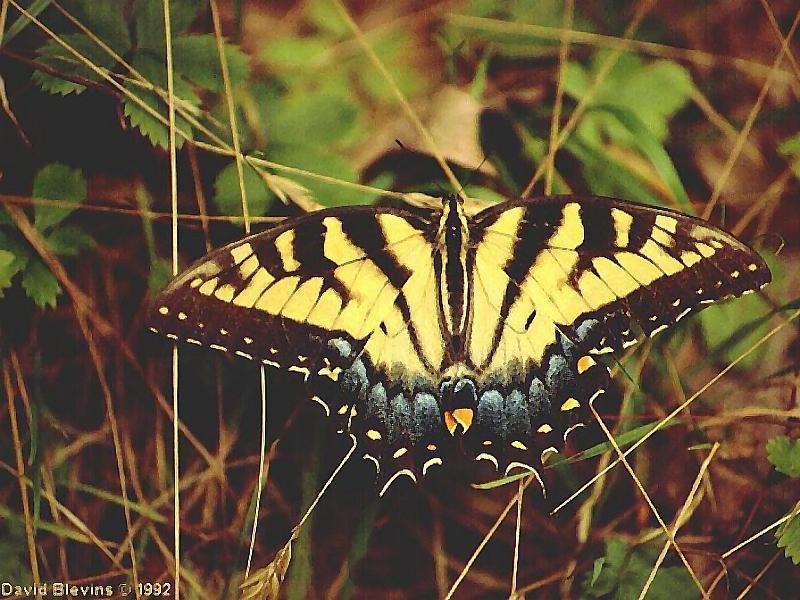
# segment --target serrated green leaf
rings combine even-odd
[[[627,109],[636,115],[659,142],[663,143],[668,135],[668,120],[689,102],[694,85],[689,71],[679,64],[665,60],[645,63],[635,54],[622,54],[606,77],[590,98],[589,105],[607,105]],[[576,134],[597,145],[606,137],[621,145],[635,147],[635,137],[613,116],[586,112],[577,128]],[[609,55],[609,51],[599,51],[594,57],[589,68],[574,62],[568,64],[564,72],[563,84],[565,93],[577,100],[582,100],[589,90],[598,72]]]
[[[68,216],[86,199],[87,189],[87,184],[80,169],[74,169],[59,163],[52,163],[41,168],[37,173],[33,182],[32,194],[34,198],[38,198],[58,201],[66,206],[57,206],[49,204],[34,204],[34,225],[38,230],[43,231],[61,222]]]
[[[38,59],[41,63],[67,75],[95,82],[102,79],[100,75],[90,68],[81,60],[63,47],[56,41],[51,39],[43,44],[38,50]],[[96,66],[103,69],[111,70],[115,64],[115,60],[86,36],[81,33],[60,35],[62,41],[73,48]],[[44,91],[52,94],[65,95],[73,93],[79,94],[86,89],[84,85],[52,75],[41,70],[36,70],[32,76],[32,80]]]
[[[795,565],[800,565],[800,515],[796,514],[776,531],[777,543],[778,547],[784,549],[785,557],[790,558]]]
[[[132,11],[132,15],[135,28],[137,48],[161,51],[161,55],[165,46],[164,10],[163,0],[135,0]],[[171,31],[173,40],[187,29],[197,16],[203,3],[196,0],[169,0]]]
[[[792,440],[786,436],[777,436],[772,438],[767,442],[766,446],[769,462],[780,472],[790,477],[800,477],[800,439]]]
[[[215,181],[214,203],[221,214],[229,216],[241,216],[243,211],[240,186],[237,167],[235,163],[231,163],[221,170]],[[263,216],[271,204],[275,197],[261,177],[254,169],[245,164],[243,168],[243,178],[247,202],[249,216]]]
[[[60,256],[67,256],[71,257],[76,256],[85,250],[94,247],[95,241],[90,235],[77,226],[63,225],[54,230],[51,234],[46,237],[46,242],[52,252]]]
[[[47,307],[55,308],[57,300],[62,291],[59,282],[46,265],[39,258],[32,258],[24,271],[22,279],[22,286],[28,296],[38,307],[43,309]]]
[[[126,98],[123,105],[123,112],[133,126],[149,139],[153,145],[166,149],[169,145],[169,132],[167,126],[136,102]],[[167,83],[166,70],[161,61],[152,54],[140,52],[134,57],[133,66],[149,81],[162,89],[166,89]],[[165,98],[144,89],[130,81],[125,86],[146,105],[162,116],[165,123],[168,117],[168,109]],[[193,112],[200,104],[200,100],[188,82],[178,75],[174,79],[174,93],[177,105]],[[192,127],[180,114],[176,114],[176,128],[188,135],[192,134]],[[176,147],[180,149],[186,139],[176,131]]]
[[[303,68],[307,69],[309,65],[317,62],[329,50],[330,42],[324,39],[315,37],[302,38],[290,37],[278,37],[265,44],[259,55],[262,62],[277,72],[291,71]]]
[[[186,35],[176,38],[173,43],[173,51],[175,71],[193,83],[208,90],[219,92],[224,91],[224,84],[215,34],[202,34],[200,35]],[[236,87],[242,84],[249,75],[249,66],[248,57],[237,45],[225,42],[224,50],[230,78],[231,86]]]
[[[312,143],[316,145],[326,146],[348,135],[355,125],[359,111],[357,106],[346,97],[327,93],[306,94],[282,101],[270,112],[271,117],[267,124],[267,132],[272,142],[278,144]]]

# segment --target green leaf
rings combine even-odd
[[[3,45],[8,45],[11,41],[14,38],[29,25],[33,22],[30,18],[23,14],[19,14],[16,19],[9,27],[2,38]],[[52,3],[52,0],[35,0],[25,9],[31,16],[36,17],[46,8]]]
[[[152,521],[159,523],[164,523],[168,520],[154,508],[147,504],[124,498],[122,496],[94,486],[77,482],[71,482],[68,488],[83,492],[103,500],[122,506],[129,506],[131,510],[143,516]]]
[[[800,515],[796,514],[785,523],[776,531],[777,542],[778,548],[784,548],[785,556],[790,559],[796,565],[800,565]]]
[[[15,268],[16,258],[14,254],[6,250],[0,250],[0,294],[4,288],[5,289],[11,286],[12,280],[13,278],[20,269],[19,268]]]
[[[636,54],[621,54],[612,69],[590,98],[589,105],[608,105],[630,110],[643,123],[660,144],[668,137],[668,120],[689,102],[694,86],[689,71],[679,64],[664,60],[645,64]],[[599,145],[606,136],[616,143],[635,148],[636,137],[613,116],[586,112],[577,128],[576,134]],[[609,55],[609,51],[600,51],[594,55],[591,65],[587,68],[575,62],[568,63],[564,73],[563,84],[565,93],[578,101],[585,97],[603,64]]]
[[[796,478],[800,476],[800,439],[796,440],[792,440],[785,436],[777,436],[772,438],[768,441],[766,446],[769,462],[780,472],[790,477]]]
[[[87,184],[80,169],[74,169],[59,163],[52,163],[41,168],[34,177],[32,192],[33,197],[58,201],[67,206],[57,206],[50,204],[34,204],[34,225],[38,230],[43,231],[61,222],[68,216],[86,199],[87,191]]]
[[[120,55],[126,54],[131,48],[130,28],[125,14],[124,3],[92,0],[78,0],[70,4],[69,9],[74,17],[78,19],[84,26]]]
[[[102,77],[88,66],[80,59],[64,48],[56,41],[51,39],[43,44],[38,50],[38,61],[68,76],[77,77],[94,82],[100,81]],[[110,71],[116,65],[115,60],[89,38],[82,34],[66,34],[61,36],[61,40],[73,48],[97,67]],[[42,90],[51,94],[66,95],[73,93],[79,94],[86,89],[84,85],[55,76],[37,69],[32,75],[32,79]]]
[[[25,519],[5,506],[0,505],[0,515],[4,520],[4,529],[9,530],[0,541],[0,578],[4,581],[31,582],[26,549],[26,538],[24,530]],[[14,534],[9,533],[12,529]]]
[[[162,55],[165,46],[164,9],[163,0],[135,0],[132,12],[136,35],[137,47],[159,51]],[[174,39],[187,29],[195,19],[203,3],[196,0],[169,0],[171,32]]]
[[[797,134],[783,141],[778,147],[778,152],[792,161],[792,171],[797,178],[800,178],[800,134]]]
[[[425,81],[416,65],[410,62],[410,57],[416,56],[416,51],[408,37],[399,33],[383,34],[373,42],[373,49],[391,74],[393,79],[405,98],[411,98],[421,93],[425,86]],[[359,78],[361,85],[369,96],[375,101],[393,105],[398,103],[398,99],[383,76],[365,56],[360,55],[353,63],[353,72]]]
[[[46,241],[51,251],[57,255],[73,257],[78,255],[85,250],[94,247],[95,241],[90,235],[77,226],[63,225],[54,230],[51,234],[46,237]]]
[[[312,37],[306,38],[284,37],[276,37],[265,44],[259,55],[262,62],[273,70],[278,72],[291,71],[303,68],[308,68],[309,64],[313,65],[323,57],[330,47],[330,42],[321,38]]]
[[[168,111],[166,98],[144,89],[130,81],[125,86],[147,106],[163,117],[164,123],[134,101],[126,98],[123,109],[131,124],[150,140],[153,145],[167,149],[169,145],[169,133],[167,125]],[[167,86],[165,67],[153,54],[139,52],[133,59],[133,66],[150,82],[164,90]],[[193,90],[191,85],[180,76],[175,76],[174,81],[175,104],[193,113],[200,104],[200,100]],[[176,114],[176,128],[191,136],[192,130],[190,124],[180,114]],[[185,140],[182,135],[176,130],[176,147],[181,148]]]
[[[613,537],[606,541],[606,555],[594,562],[592,572],[587,574],[584,584],[584,594],[593,598],[607,597],[623,600],[638,597],[654,565],[658,553],[656,544],[631,548],[620,538]],[[658,600],[691,599],[699,597],[699,592],[684,567],[666,567],[661,565],[648,591],[647,598]]]
[[[532,33],[517,31],[511,32],[484,28],[484,25],[460,22],[457,15],[453,15],[455,22],[449,23],[452,39],[467,40],[471,43],[490,43],[494,51],[501,56],[517,58],[540,57],[545,54],[551,56],[558,51],[554,48],[559,44],[558,32],[553,30],[553,35],[546,37]],[[487,17],[512,23],[526,23],[555,28],[562,28],[565,11],[564,0],[516,0],[512,2],[499,2],[495,0],[472,0],[458,12],[472,16]],[[595,31],[593,24],[582,16],[576,7],[572,29],[579,31]]]
[[[304,14],[307,20],[313,24],[320,31],[329,34],[337,39],[342,39],[351,34],[351,29],[347,22],[336,7],[334,3],[327,0],[309,0],[305,5],[304,10]]]
[[[10,253],[14,256],[13,262],[6,268],[8,272],[13,270],[15,274],[23,270],[26,266],[31,256],[29,246],[18,239],[0,231],[0,250],[6,251]]]
[[[176,38],[173,43],[173,51],[175,71],[183,76],[189,81],[205,89],[217,92],[222,92],[224,88],[217,42],[214,34],[205,34],[201,35],[186,35]],[[224,54],[227,62],[231,85],[234,88],[242,84],[249,75],[249,68],[248,57],[237,45],[225,42],[224,47]]]
[[[215,181],[215,187],[214,203],[221,214],[229,216],[241,216],[243,211],[240,185],[237,166],[234,161],[221,170]],[[258,173],[250,166],[243,164],[243,179],[247,202],[248,214],[252,216],[261,216],[265,215],[275,196]]]
[[[703,310],[697,317],[707,344],[711,350],[711,354],[721,354],[720,358],[730,363],[752,347],[770,328],[769,323],[765,321],[755,324],[759,317],[770,312],[771,308],[758,294],[751,294],[740,298],[734,303],[714,304]],[[764,345],[737,363],[736,368],[745,370],[759,364],[767,349]],[[738,329],[746,330],[747,334],[731,339],[731,332],[734,327]]]
[[[3,581],[26,581],[26,577],[30,577],[30,573],[25,556],[25,538],[24,529],[25,517],[11,510],[4,505],[0,505],[0,516],[4,521],[6,528],[10,524],[17,526],[23,531],[19,540],[12,540],[7,546],[5,540],[0,541],[0,575]],[[78,530],[60,524],[43,521],[36,521],[36,529],[52,534],[57,537],[85,544],[93,543],[91,539]],[[16,575],[8,576],[8,569],[15,569],[16,567],[13,551],[9,551],[10,547],[18,551],[21,555],[22,570]]]
[[[275,147],[270,155],[270,159],[278,163],[309,171],[315,174],[328,176],[341,181],[350,182],[358,182],[358,175],[351,162],[332,152],[327,152],[314,146],[282,145]],[[308,188],[317,202],[326,206],[336,206],[358,204],[369,200],[362,194],[356,193],[344,187],[310,178],[303,178],[298,181]]]
[[[357,106],[350,101],[346,96],[326,93],[306,94],[283,100],[270,111],[270,116],[267,122],[267,133],[274,144],[309,144],[326,146],[346,136],[355,126],[359,111]]]
[[[580,161],[583,170],[583,174],[592,192],[596,194],[624,198],[634,198],[639,202],[658,206],[662,204],[661,198],[623,163],[607,155],[602,148],[578,138],[569,138],[563,146]]]
[[[672,192],[673,198],[685,213],[693,214],[694,210],[678,173],[669,155],[663,145],[659,142],[641,119],[631,110],[610,105],[600,105],[595,108],[610,113],[618,120],[633,137],[635,141],[634,145],[651,163]]]
[[[62,291],[59,283],[56,278],[44,263],[39,258],[33,258],[24,271],[22,281],[22,286],[25,291],[27,296],[40,308],[55,307],[57,302],[58,297]]]
[[[169,282],[173,277],[171,264],[171,260],[161,258],[157,258],[151,262],[150,272],[148,278],[148,289],[152,295],[154,295],[164,289]]]
[[[618,447],[623,450],[627,447],[637,442],[659,426],[660,421],[655,422],[640,426],[615,436],[614,439]],[[606,441],[586,449],[564,460],[571,463],[592,458],[613,450],[615,451],[611,442]],[[660,426],[659,430],[662,431],[680,424],[681,419],[673,419],[668,422]]]

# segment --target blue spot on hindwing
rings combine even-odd
[[[510,392],[506,398],[503,410],[503,429],[507,437],[528,439],[531,434],[531,428],[529,408],[525,395],[519,390],[515,389]]]
[[[440,433],[443,426],[441,411],[435,397],[429,393],[418,392],[414,399],[414,427],[412,439],[414,443],[426,438]]]

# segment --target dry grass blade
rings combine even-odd
[[[768,526],[762,529],[756,533],[728,550],[721,555],[721,559],[726,559],[732,555],[767,533],[779,527],[797,515],[800,510],[800,501],[795,506],[793,511],[785,515]]]
[[[265,481],[266,441],[266,424],[267,414],[266,391],[266,379],[264,366],[261,366],[259,371],[260,375],[260,387],[261,409],[259,461],[258,475],[256,486],[256,496],[253,517],[253,524],[245,572],[245,577],[247,577],[250,571],[255,544],[259,520],[262,492]]]
[[[139,598],[139,578],[132,529],[133,531],[127,481],[123,460],[119,429],[111,391],[105,374],[101,356],[88,322],[80,311],[76,309],[75,314],[82,332],[87,343],[89,351],[105,401],[106,417],[110,426],[121,493],[123,501],[123,508],[128,537],[128,546],[131,565],[131,573],[136,597]]]
[[[41,581],[37,556],[34,530],[24,473],[25,464],[22,451],[22,446],[15,403],[15,395],[11,381],[10,372],[7,362],[3,360],[2,367],[2,374],[7,403],[16,463],[16,467],[19,490],[24,516],[24,520],[30,567],[34,585],[38,589]],[[41,594],[38,590],[35,597],[41,599]]]
[[[371,62],[376,67],[418,132],[425,141],[429,150],[433,155],[456,192],[460,191],[462,187],[435,141],[397,85],[394,78],[370,45],[364,34],[340,0],[334,0],[335,5],[342,17],[347,23],[361,45],[365,53]]]
[[[523,480],[518,481],[518,489],[516,506],[517,506],[515,525],[514,547],[514,551],[511,588],[510,595],[513,599],[516,595],[520,552],[520,539],[522,524],[522,512],[524,492],[523,484]]]
[[[244,180],[243,163],[243,156],[240,149],[239,133],[236,118],[236,108],[231,85],[228,62],[224,50],[224,43],[218,5],[216,0],[209,0],[218,54],[220,63],[232,140],[240,192],[245,234],[250,234],[250,225],[249,210]]]
[[[773,556],[752,580],[748,584],[736,598],[736,600],[743,600],[753,589],[757,585],[759,581],[774,564],[781,556],[782,553],[779,551],[773,555]]]
[[[559,41],[565,34],[570,43],[605,48],[616,49],[629,52],[638,52],[661,58],[688,61],[701,67],[711,67],[721,64],[731,64],[743,72],[760,77],[768,77],[772,70],[770,66],[749,59],[716,54],[696,49],[679,47],[642,40],[623,38],[586,31],[553,27],[529,23],[516,23],[489,18],[458,14],[452,14],[448,16],[452,23],[498,33],[524,35]],[[791,81],[792,73],[780,70],[779,75],[782,81]]]
[[[280,596],[280,589],[289,567],[292,555],[292,544],[298,534],[296,531],[282,549],[279,550],[273,561],[266,566],[253,572],[240,586],[241,593],[240,600],[277,600]]]
[[[555,171],[555,157],[557,150],[557,138],[563,101],[563,81],[569,54],[569,32],[572,28],[574,13],[574,0],[567,0],[564,10],[562,35],[560,39],[559,54],[559,63],[553,112],[550,125],[548,151],[546,160],[547,168],[545,175],[545,185],[544,192],[546,196],[552,192],[553,179]]]
[[[655,517],[660,526],[667,536],[670,544],[674,547],[680,558],[690,575],[693,581],[704,598],[709,598],[708,594],[675,539],[674,533],[667,526],[646,490],[614,439],[601,417],[591,402],[589,406],[593,415],[611,444],[642,495],[645,499],[652,513]]]
[[[134,209],[128,209],[115,206],[91,205],[82,205],[75,207],[63,201],[35,197],[0,194],[0,203],[24,206],[36,206],[60,208],[72,208],[76,211],[91,213],[106,213],[125,216],[140,219],[172,219],[172,213],[155,211],[140,208]],[[203,210],[200,214],[178,213],[177,217],[179,221],[198,222],[202,224],[230,222],[236,223],[242,220],[242,217],[232,216],[218,216],[206,215]],[[273,223],[283,220],[283,217],[266,216],[262,217],[251,217],[251,223]],[[288,182],[292,180],[280,178]],[[269,176],[273,178],[278,176]]]
[[[703,218],[707,220],[711,215],[733,170],[733,168],[738,160],[747,139],[763,106],[770,88],[775,81],[778,69],[790,49],[789,43],[793,37],[800,22],[800,10],[795,16],[789,31],[785,37],[781,36],[781,49],[773,62],[772,71],[763,84],[758,96],[747,117],[734,146],[725,164],[702,214]]]
[[[555,153],[566,141],[576,127],[579,121],[588,108],[595,94],[616,64],[624,50],[620,48],[613,51],[606,57],[575,108],[557,138],[555,144],[550,146],[550,152]],[[642,0],[637,8],[635,13],[623,34],[624,39],[632,37],[645,17],[655,4],[657,0]],[[543,161],[538,167],[523,191],[520,197],[526,197],[530,195],[534,187],[544,173],[547,167],[547,161]]]
[[[520,481],[520,487],[496,519],[493,525],[487,532],[470,557],[448,591],[445,600],[450,600],[457,589],[468,573],[475,561],[513,507],[517,505],[519,499],[527,487],[537,478],[530,476]]]
[[[178,209],[178,186],[176,140],[176,125],[173,58],[172,53],[172,33],[169,0],[163,0],[164,29],[165,33],[165,52],[168,100],[170,194],[172,214],[172,275],[176,276],[179,270],[177,213]],[[180,600],[181,586],[181,509],[179,480],[180,482],[180,441],[178,421],[179,417],[179,359],[177,343],[172,350],[172,408],[174,417],[172,423],[173,459],[172,463],[174,487],[173,504],[174,518],[173,523],[174,571],[175,594],[176,600]]]
[[[697,492],[705,474],[709,466],[720,446],[719,442],[716,442],[706,458],[703,462],[696,478],[688,495],[675,520],[671,529],[671,538],[675,537],[680,527],[684,524],[693,500]],[[670,544],[670,540],[666,541],[645,583],[639,596],[638,600],[644,600],[645,597],[655,579],[656,575],[668,552]]]

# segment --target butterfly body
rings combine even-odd
[[[214,251],[179,277],[157,298],[150,328],[170,338],[209,347],[302,374],[314,397],[334,420],[337,431],[354,434],[365,458],[375,464],[384,491],[400,474],[413,477],[443,463],[456,447],[475,460],[485,460],[506,472],[515,466],[535,469],[547,452],[561,449],[570,431],[587,421],[589,404],[608,388],[608,372],[596,355],[622,350],[645,335],[652,335],[712,301],[753,291],[770,281],[769,269],[754,251],[726,233],[699,220],[675,212],[599,197],[551,197],[505,202],[469,216],[459,196],[445,196],[440,207],[419,213],[392,208],[358,207],[325,210],[292,219],[272,229]]]

